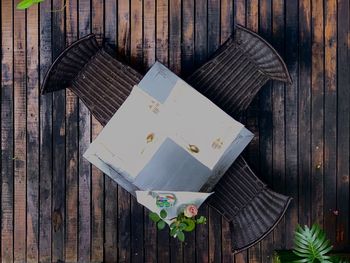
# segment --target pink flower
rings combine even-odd
[[[197,207],[194,205],[187,205],[187,206],[184,210],[184,215],[189,218],[191,218],[197,215],[198,211]]]

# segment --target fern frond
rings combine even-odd
[[[295,237],[294,242],[295,246],[293,252],[296,255],[301,258],[295,262],[304,263],[318,262],[323,263],[331,263],[331,257],[327,254],[333,249],[323,230],[316,224],[315,224],[310,228],[307,226],[302,227],[298,226],[295,232]]]

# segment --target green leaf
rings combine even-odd
[[[295,233],[295,237],[294,242],[295,246],[293,252],[296,255],[301,258],[295,262],[320,262],[324,263],[329,262],[330,258],[327,254],[331,251],[332,247],[329,240],[328,241],[324,232],[318,225],[315,224],[310,228],[307,226],[302,227],[298,226]]]
[[[184,230],[184,231],[189,232],[193,231],[195,228],[195,221],[192,219],[187,219],[185,220],[184,220],[187,225],[187,226]]]
[[[16,7],[18,9],[23,10],[28,8],[34,4],[34,1],[32,0],[24,0],[20,2],[19,2]]]
[[[149,215],[149,217],[153,222],[157,223],[160,219],[160,217],[158,216],[159,215],[153,212],[152,211]]]
[[[206,223],[206,217],[202,216],[201,216],[196,220],[197,224],[202,224]]]
[[[167,213],[163,208],[160,212],[160,217],[163,219],[167,217]]]
[[[185,236],[183,232],[181,231],[180,230],[177,234],[177,238],[182,242],[186,241],[185,240]]]
[[[178,231],[179,230],[175,227],[173,228],[172,228],[170,232],[170,236],[174,237],[175,235]]]
[[[178,230],[182,230],[181,231],[187,228],[187,224],[184,222],[182,222],[180,223],[178,228],[180,229]]]
[[[34,3],[40,3],[46,1],[44,0],[33,0]]]
[[[161,220],[159,222],[158,220],[157,226],[158,230],[160,230],[164,229],[166,225],[165,221]]]

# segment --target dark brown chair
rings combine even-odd
[[[270,79],[275,79],[290,82],[289,74],[283,62],[274,49],[257,35],[243,28],[238,26],[234,38],[230,38],[214,55],[211,59],[188,78],[189,83],[229,113],[236,117],[246,109],[260,88]],[[129,94],[133,86],[141,80],[142,75],[133,69],[118,61],[103,48],[99,47],[93,35],[88,35],[68,47],[55,61],[46,74],[41,90],[43,94],[68,87],[83,101],[103,126],[107,123]],[[215,194],[208,200],[208,204],[230,221],[233,243],[233,251],[237,252],[248,248],[266,236],[278,223],[287,209],[290,198],[276,193],[270,190],[257,178],[243,158],[239,157],[214,188]]]

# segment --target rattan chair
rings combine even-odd
[[[188,78],[189,83],[232,115],[236,116],[248,106],[262,85],[270,79],[276,79],[289,82],[290,78],[287,70],[283,62],[272,47],[255,34],[243,28],[238,26],[234,38],[230,38],[214,55],[211,59]],[[130,67],[117,60],[105,49],[99,47],[94,35],[88,35],[68,47],[55,61],[46,74],[41,90],[43,94],[65,88],[70,88],[86,105],[101,124],[105,125],[130,93],[133,86],[141,80],[142,75]],[[209,204],[230,221],[231,230],[233,239],[232,246],[234,252],[240,251],[253,245],[269,233],[277,224],[285,212],[291,199],[270,190],[257,178],[243,158],[239,157],[215,187],[215,194],[208,200]]]

